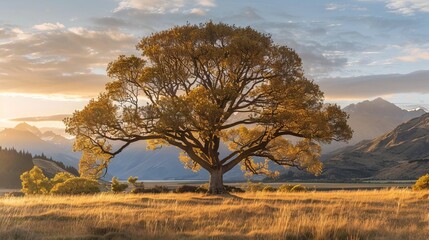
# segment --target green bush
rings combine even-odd
[[[113,177],[111,183],[111,191],[115,193],[123,192],[124,191],[128,188],[128,184],[119,182],[119,180],[115,177]]]
[[[414,187],[412,187],[414,191],[427,190],[429,190],[429,174],[426,174],[419,178],[413,186]]]
[[[88,194],[92,194],[100,192],[99,184],[98,181],[86,178],[76,177],[75,178],[71,178],[62,183],[58,183],[52,188],[51,193],[54,194],[65,195],[63,194],[71,195]]]

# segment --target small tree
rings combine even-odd
[[[51,191],[52,194],[58,194],[62,195],[67,194],[67,195],[88,194],[92,194],[100,192],[100,185],[98,181],[86,178],[78,177],[73,177],[75,178],[70,178],[65,181],[66,182],[59,183],[54,186]]]
[[[429,174],[427,174],[422,176],[421,176],[416,182],[413,186],[413,190],[417,191],[422,190],[429,190]]]
[[[23,173],[20,177],[20,178],[22,182],[22,187],[21,191],[24,193],[29,195],[34,194],[45,194],[49,193],[50,189],[51,189],[52,185],[49,179],[44,175],[42,170],[37,166],[34,166],[31,170]]]
[[[138,179],[138,177],[136,177],[130,176],[127,181],[129,181],[127,182],[135,186],[136,183]]]
[[[115,177],[113,177],[111,183],[111,191],[115,193],[123,192],[128,186],[128,184],[123,183],[119,182],[119,180]]]

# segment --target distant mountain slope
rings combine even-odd
[[[195,173],[188,169],[185,169],[183,164],[178,160],[179,150],[173,147],[164,147],[161,149],[153,151],[146,150],[146,142],[139,142],[132,145],[113,159],[112,159],[108,169],[108,175],[125,179],[131,176],[137,176],[141,179],[152,180],[185,179],[183,180],[198,179],[208,179],[208,175],[206,171],[202,170],[199,172]],[[81,152],[72,152],[73,140],[65,138],[51,131],[43,132],[36,128],[25,123],[20,123],[14,128],[6,129],[0,132],[0,146],[11,147],[18,149],[25,149],[33,154],[40,155],[43,153],[58,161],[62,162],[66,165],[77,167]],[[243,174],[239,167],[238,167],[226,174],[225,180],[244,180]]]
[[[65,138],[52,132],[46,132],[42,133],[38,128],[29,125],[25,123],[20,123],[14,128],[8,128],[0,132],[0,146],[10,148],[14,148],[18,150],[26,150],[33,154],[41,155],[43,153],[58,161],[62,162],[66,165],[77,167],[80,153],[72,152],[73,141]]]
[[[354,131],[353,138],[347,143],[339,143],[335,142],[329,145],[324,145],[324,153],[328,153],[334,150],[347,146],[353,145],[363,140],[371,140],[392,130],[400,124],[412,119],[420,116],[426,113],[423,109],[419,109],[410,111],[404,110],[389,102],[381,98],[370,101],[365,101],[355,104],[351,104],[343,109],[350,116],[348,123]]]
[[[75,171],[71,171],[65,168],[64,168],[58,164],[56,162],[44,159],[39,158],[36,158],[32,159],[32,161],[35,166],[37,166],[42,169],[43,173],[49,178],[50,178],[54,177],[57,173],[62,172],[69,172],[75,175],[76,175],[76,171],[77,170],[73,169]]]
[[[189,169],[185,169],[183,164],[179,160],[178,158],[180,150],[174,147],[163,147],[160,149],[151,151],[146,149],[146,142],[139,142],[132,145],[110,161],[109,168],[109,173],[112,175],[123,179],[129,176],[139,176],[139,179],[152,180],[208,180],[209,175],[203,168],[198,172],[193,172]],[[224,179],[227,181],[241,181],[245,180],[244,175],[239,166],[237,166],[224,175]],[[228,150],[224,147],[220,152],[220,155],[226,154]]]
[[[33,166],[32,159],[32,155],[26,152],[20,151],[13,149],[6,149],[0,146],[0,188],[20,188],[21,186],[19,176],[24,172],[30,170]]]
[[[394,130],[371,141],[364,141],[353,146],[344,148],[324,156],[324,170],[322,174],[318,179],[339,180],[364,179],[415,179],[429,172],[429,114],[425,114],[398,126]],[[293,172],[282,176],[283,179],[295,179],[299,178],[304,179],[308,178],[317,179],[310,175]]]
[[[76,175],[77,170],[63,165],[52,160],[39,158],[33,158],[32,154],[24,151],[18,151],[14,149],[7,149],[0,147],[0,188],[21,188],[21,184],[20,175],[25,172],[31,170],[33,166],[37,166],[41,168],[47,177],[52,178],[56,173],[61,172],[69,172]]]

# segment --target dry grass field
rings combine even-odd
[[[391,190],[347,191],[288,193],[246,193],[223,197],[188,194],[102,194],[91,196],[66,196],[0,197],[0,239],[216,239],[390,239],[429,239],[429,192],[414,192],[404,189]]]

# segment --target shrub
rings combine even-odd
[[[246,192],[242,189],[237,187],[232,186],[224,185],[224,189],[226,192],[239,193],[243,193]],[[209,185],[210,184],[202,184],[197,188],[195,192],[200,193],[207,193]]]
[[[113,177],[111,183],[111,191],[115,193],[123,192],[124,191],[128,188],[128,184],[119,182],[119,180],[115,177]]]
[[[67,194],[71,195],[88,194],[92,194],[100,192],[99,185],[98,181],[86,178],[78,177],[74,177],[76,178],[71,178],[62,183],[59,183],[54,186],[51,191],[52,194],[61,194],[59,195]]]
[[[207,183],[205,184],[203,184],[199,186],[198,187],[196,191],[198,193],[206,193],[208,192],[209,184]]]
[[[141,188],[137,188],[132,190],[131,192],[135,194],[144,193],[167,193],[171,191],[166,187],[162,186],[155,186],[155,187],[147,189]]]
[[[198,190],[202,190],[199,187],[195,186],[185,185],[181,185],[183,186],[179,186],[173,191],[176,193],[194,193],[198,191]]]
[[[429,174],[427,174],[422,176],[421,176],[412,187],[414,191],[425,190],[429,190]]]
[[[56,174],[51,180],[52,185],[55,186],[57,184],[62,183],[68,180],[69,179],[76,177],[70,173],[66,172],[60,172]]]
[[[270,186],[265,184],[258,182],[260,183],[246,182],[248,183],[242,186],[246,192],[254,192],[263,191],[265,187],[266,187]]]
[[[20,178],[22,182],[22,189],[21,191],[27,195],[36,194],[45,194],[49,193],[49,192],[52,187],[52,185],[49,179],[44,175],[42,170],[38,167],[34,166],[31,170],[23,173],[20,177]]]
[[[130,176],[127,181],[128,181],[128,183],[135,185],[138,179],[138,177],[136,177]]]

